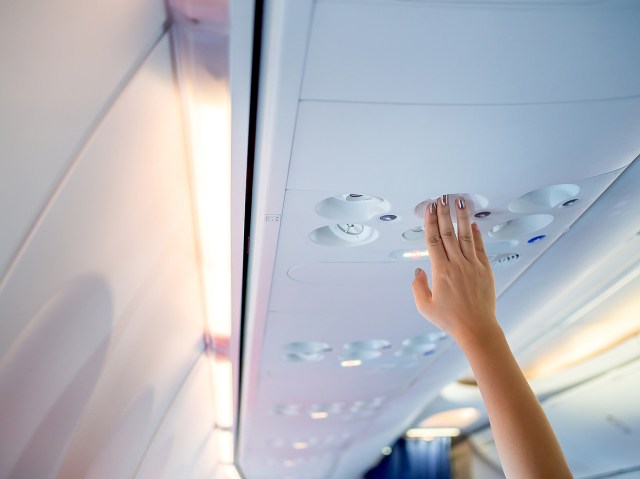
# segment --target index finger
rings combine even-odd
[[[438,225],[437,206],[437,202],[432,202],[427,206],[425,213],[425,238],[427,247],[432,265],[437,265],[449,261],[444,247]]]

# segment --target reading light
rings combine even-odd
[[[362,360],[356,359],[350,359],[348,360],[344,360],[339,364],[343,367],[354,367],[359,366],[362,364]]]
[[[429,254],[428,250],[412,250],[414,251],[410,251],[403,253],[402,257],[404,258],[413,259],[417,259],[423,257],[429,256]]]
[[[408,430],[405,434],[407,438],[412,439],[432,439],[438,437],[456,437],[460,435],[460,430],[457,428],[414,428]]]

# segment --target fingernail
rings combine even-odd
[[[446,195],[442,195],[441,200],[441,202],[443,206],[447,206],[449,202],[448,195],[444,194]]]
[[[429,211],[431,215],[435,215],[436,213],[436,204],[437,203],[433,202],[429,204]]]
[[[415,273],[416,278],[421,272],[422,271],[421,268],[416,268]]]
[[[466,205],[465,201],[463,197],[459,197],[457,200],[458,204],[458,206],[460,209],[464,209]]]
[[[477,223],[473,222],[475,223],[471,223],[473,224],[471,225],[473,230],[477,232],[479,231],[479,229]]]

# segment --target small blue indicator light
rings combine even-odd
[[[535,243],[544,239],[545,237],[546,239],[546,235],[539,235],[529,239],[528,242],[530,244]]]

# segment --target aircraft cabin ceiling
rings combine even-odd
[[[430,271],[422,220],[426,203],[444,194],[465,196],[483,233],[496,275],[499,319],[558,436],[576,478],[631,477],[640,473],[640,301],[640,27],[640,2],[633,0],[126,0],[4,2],[0,19],[0,220],[0,478],[80,478],[357,479],[378,462],[384,449],[420,422],[458,428],[480,458],[499,471],[499,462],[480,395],[458,346],[416,312],[410,287],[416,266]]]

